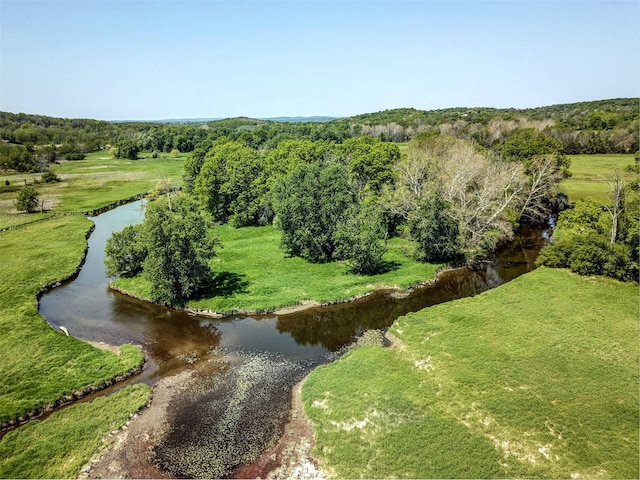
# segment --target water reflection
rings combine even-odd
[[[95,230],[90,239],[86,262],[77,278],[43,296],[40,302],[41,313],[56,328],[63,325],[76,337],[91,341],[100,341],[116,345],[130,342],[142,345],[149,356],[151,372],[146,373],[149,378],[157,378],[161,371],[172,372],[171,365],[184,365],[176,359],[189,353],[203,359],[213,347],[241,347],[246,350],[273,353],[293,360],[320,359],[329,352],[337,351],[367,329],[389,327],[397,317],[439,303],[477,294],[508,281],[534,268],[534,262],[549,233],[544,230],[527,227],[521,228],[518,236],[504,247],[497,256],[474,270],[463,268],[442,272],[435,284],[418,288],[408,296],[391,291],[380,291],[356,302],[310,309],[286,315],[239,316],[213,320],[195,317],[182,312],[159,307],[109,290],[103,262],[106,241],[112,232],[142,221],[145,214],[140,202],[133,202],[94,218]]]

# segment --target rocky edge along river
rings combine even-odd
[[[104,246],[111,233],[143,220],[144,212],[139,201],[122,206],[93,218],[96,226],[91,236],[86,260],[77,278],[43,295],[39,310],[54,328],[66,327],[71,335],[86,341],[110,345],[129,343],[141,345],[148,360],[143,372],[123,383],[143,382],[155,387],[151,406],[114,437],[113,447],[84,470],[83,475],[91,477],[173,478],[266,477],[289,478],[322,476],[309,458],[314,432],[305,418],[299,398],[300,383],[315,366],[334,360],[352,346],[358,337],[370,330],[385,330],[398,316],[446,301],[476,294],[510,280],[534,268],[534,261],[548,234],[546,230],[523,227],[514,241],[504,247],[493,261],[484,263],[479,270],[458,269],[441,272],[436,282],[408,292],[380,291],[357,301],[325,307],[313,307],[284,314],[227,317],[218,319],[202,318],[140,301],[110,290],[103,263]],[[382,342],[382,334],[367,333],[364,341]]]

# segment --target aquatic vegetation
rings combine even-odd
[[[272,354],[243,352],[237,349],[216,349],[216,353],[232,355],[234,359],[226,372],[213,378],[211,388],[203,392],[198,392],[175,409],[170,422],[172,429],[152,454],[156,463],[171,474],[193,478],[219,478],[229,474],[237,466],[251,462],[278,439],[289,413],[291,389],[316,365],[312,361],[292,361]]]

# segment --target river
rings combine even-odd
[[[513,241],[503,247],[495,257],[475,270],[464,268],[442,272],[434,284],[418,288],[407,295],[392,291],[380,291],[357,301],[325,307],[315,307],[285,315],[243,315],[216,319],[195,317],[184,312],[156,306],[112,291],[103,265],[105,244],[112,232],[144,220],[144,208],[139,200],[92,218],[96,227],[90,238],[86,261],[77,277],[40,297],[40,312],[54,328],[65,326],[72,335],[83,340],[117,345],[130,343],[141,345],[149,361],[143,372],[130,381],[155,385],[158,381],[197,366],[200,377],[197,388],[189,390],[172,409],[169,431],[153,450],[154,462],[171,475],[189,477],[219,477],[228,475],[237,467],[250,462],[278,437],[287,418],[291,400],[290,389],[314,367],[335,359],[357,336],[370,329],[387,329],[398,316],[439,303],[476,294],[499,285],[533,269],[538,252],[548,238],[549,230],[523,226]]]

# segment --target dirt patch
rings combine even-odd
[[[385,341],[385,345],[389,344],[388,345],[390,348],[398,350],[404,350],[405,347],[401,340],[399,339],[394,335],[388,331],[384,333]]]
[[[298,312],[303,311],[307,309],[320,306],[320,303],[313,301],[305,301],[301,303],[301,304],[289,307],[286,307],[278,309],[273,312],[276,315],[285,315]]]
[[[104,342],[89,341],[85,342],[88,343],[97,348],[104,350],[110,351],[118,355],[120,354],[120,347],[118,346],[108,344]]]
[[[82,470],[81,478],[147,478],[164,479],[173,477],[160,469],[150,461],[150,453],[161,440],[169,427],[167,417],[174,396],[184,391],[193,376],[194,371],[184,371],[174,376],[162,379],[154,388],[153,400],[150,406],[126,426],[107,440],[111,445],[109,450],[105,451]]]

